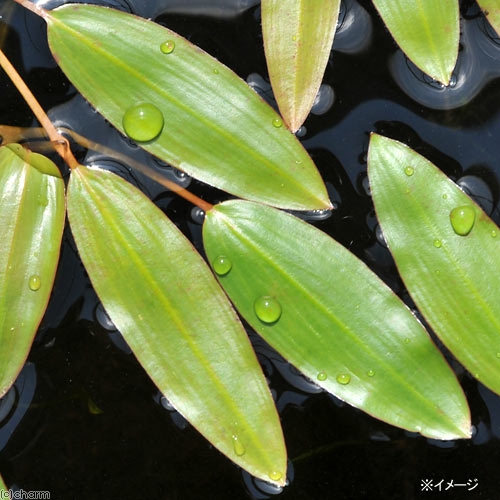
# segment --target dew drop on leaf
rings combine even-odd
[[[337,375],[336,379],[339,384],[345,385],[349,383],[351,379],[350,375],[348,374],[340,374],[338,375]]]
[[[273,121],[273,126],[277,128],[278,128],[282,127],[283,123],[281,119],[279,118],[275,118]]]
[[[37,291],[40,289],[41,285],[41,280],[39,275],[32,275],[29,280],[29,288],[33,291]]]
[[[148,103],[140,103],[129,108],[125,113],[123,119],[123,125],[125,132],[132,140],[140,142],[147,142],[156,138],[162,131],[164,123],[164,118],[162,113],[155,105]]]
[[[414,173],[414,168],[410,166],[406,166],[408,167],[405,167],[404,171],[407,176],[412,176]]]
[[[367,373],[368,377],[373,377],[375,374],[374,370],[368,370]]]
[[[277,471],[274,471],[269,474],[269,478],[274,481],[278,481],[281,479],[282,475],[281,473]]]
[[[174,51],[175,47],[175,42],[171,40],[167,40],[160,45],[160,49],[162,53],[166,54],[170,54]]]
[[[320,381],[325,381],[327,379],[327,375],[324,371],[318,373],[317,378]]]
[[[280,303],[274,298],[269,296],[262,296],[255,301],[254,305],[254,309],[256,314],[259,319],[265,323],[273,323],[277,321],[280,317],[282,311]]]
[[[492,230],[490,234],[491,234],[491,237],[496,238],[497,236],[497,232],[494,230]]]
[[[212,265],[214,270],[218,275],[222,276],[228,274],[232,267],[232,263],[230,259],[227,257],[223,255],[219,255],[213,260]]]
[[[441,240],[437,239],[434,240],[434,245],[436,248],[440,248],[442,245],[442,244]]]
[[[474,225],[475,219],[475,211],[473,207],[469,206],[461,206],[453,208],[450,212],[450,221],[454,231],[457,235],[464,236],[468,235],[472,229]]]
[[[239,440],[237,435],[232,435],[233,445],[234,451],[237,456],[241,456],[245,454],[245,448]]]

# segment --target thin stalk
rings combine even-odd
[[[69,146],[69,143],[66,138],[59,134],[31,91],[0,48],[0,66],[2,67],[21,94],[48,135],[51,141],[54,142],[54,147],[57,152],[70,167],[74,168],[78,167],[78,163]]]

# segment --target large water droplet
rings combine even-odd
[[[282,311],[280,303],[274,298],[269,296],[262,296],[255,301],[254,305],[254,309],[257,316],[260,320],[266,323],[273,323],[277,321],[280,317]]]
[[[281,479],[282,475],[280,472],[276,471],[273,471],[269,474],[269,478],[273,481],[278,481]]]
[[[325,381],[327,378],[327,374],[323,371],[318,373],[317,378],[320,381]]]
[[[217,274],[221,276],[226,275],[230,271],[232,267],[232,264],[231,260],[227,257],[223,255],[219,255],[213,260],[212,265],[214,270]]]
[[[282,127],[283,123],[281,119],[279,118],[275,118],[272,123],[274,127],[278,128]]]
[[[349,383],[351,379],[351,376],[348,374],[340,374],[338,375],[337,375],[336,379],[339,384],[345,385]]]
[[[162,113],[155,105],[148,103],[140,103],[129,108],[126,112],[123,118],[123,126],[126,133],[132,140],[139,142],[147,142],[156,138],[162,131],[164,123],[164,118]]]
[[[232,435],[233,445],[234,451],[237,456],[241,456],[245,454],[245,448],[241,442],[239,440],[237,435]]]
[[[32,275],[29,280],[29,288],[33,291],[37,291],[40,289],[41,285],[41,279],[39,275]]]
[[[175,42],[172,40],[167,40],[160,45],[160,49],[162,53],[166,54],[170,54],[174,51],[175,47]]]
[[[472,229],[475,221],[475,211],[473,207],[469,206],[462,206],[453,208],[450,212],[450,221],[454,230],[456,234],[464,236],[468,235]]]

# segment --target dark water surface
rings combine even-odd
[[[66,230],[55,289],[26,366],[13,389],[0,403],[0,469],[8,486],[31,490],[50,490],[52,499],[228,499],[267,498],[276,492],[242,472],[198,434],[157,391],[103,311],[78,258],[70,233]],[[366,176],[366,153],[371,130],[400,140],[426,156],[475,198],[498,224],[500,157],[500,41],[471,1],[462,2],[462,43],[457,69],[450,87],[444,88],[417,70],[398,50],[368,1],[344,1],[335,44],[318,102],[299,135],[321,171],[337,209],[327,219],[311,216],[309,220],[358,255],[412,307],[375,219]],[[477,498],[492,500],[499,498],[500,434],[500,399],[476,381],[446,353],[462,384],[471,407],[474,435],[469,441],[438,442],[386,425],[320,391],[250,332],[280,412],[289,455],[289,484],[278,497],[285,499],[364,499]],[[82,99],[58,69],[48,50],[42,21],[7,0],[0,0],[0,43],[55,123],[111,146],[162,171],[212,203],[228,197],[151,158],[115,131]],[[265,67],[258,2],[241,0],[115,0],[96,2],[150,17],[182,34],[229,66],[273,104]],[[201,250],[201,223],[204,217],[190,205],[108,156],[76,147],[78,160],[115,170],[145,191]],[[0,76],[0,124],[35,126],[31,113],[3,72]],[[41,5],[51,9],[64,1],[39,1]],[[423,482],[433,480],[432,492]]]

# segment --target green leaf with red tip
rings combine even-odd
[[[216,206],[206,214],[203,235],[206,254],[217,270],[222,255],[232,263],[230,270],[219,277],[220,282],[240,313],[265,340],[298,369],[317,384],[341,399],[388,423],[438,439],[470,438],[470,414],[464,395],[454,375],[422,326],[411,312],[373,272],[344,247],[317,229],[293,216],[270,207],[243,201],[228,201]],[[276,318],[275,309],[269,308],[274,318],[266,318],[254,307],[259,297],[270,297],[281,306],[281,316],[272,323],[266,321]]]
[[[50,47],[61,68],[83,96],[119,130],[126,133],[123,123],[125,113],[132,107],[141,103],[152,105],[164,116],[164,124],[157,138],[140,146],[166,162],[205,182],[238,196],[286,208],[305,210],[331,207],[324,184],[314,164],[298,140],[283,126],[278,114],[229,69],[179,35],[153,22],[119,11],[103,7],[69,4],[46,13]],[[167,55],[161,51],[160,46],[168,40],[173,48]]]
[[[152,380],[180,413],[225,455],[256,477],[283,485],[286,475],[286,455],[280,423],[267,384],[245,332],[228,300],[204,261],[173,223],[142,193],[119,177],[109,172],[81,166],[72,171],[68,191],[68,214],[71,227],[80,255],[94,287],[107,312]]]
[[[402,143],[374,134],[371,138],[368,157],[368,169],[372,195],[380,225],[403,280],[415,303],[434,331],[453,354],[474,376],[495,392],[500,394],[500,272],[500,230],[475,202],[430,162]],[[460,217],[455,208],[461,208],[466,216]]]
[[[316,98],[331,51],[339,12],[340,0],[317,0],[313,2],[300,0],[262,0],[262,22],[265,50],[269,74],[274,93],[281,113],[287,125],[292,132],[297,131],[306,119]]]
[[[373,0],[374,4],[390,32],[400,47],[414,64],[427,74],[444,85],[448,85],[457,60],[459,44],[460,30],[459,20],[460,16],[458,0]]]
[[[30,152],[18,144],[12,144],[0,148],[0,225],[3,234],[0,240],[0,397],[4,395],[14,382],[27,357],[35,335],[48,303],[56,273],[65,218],[64,183],[57,167],[48,159],[38,154]]]
[[[500,0],[477,0],[479,5],[483,11],[488,20],[495,30],[500,37]]]

